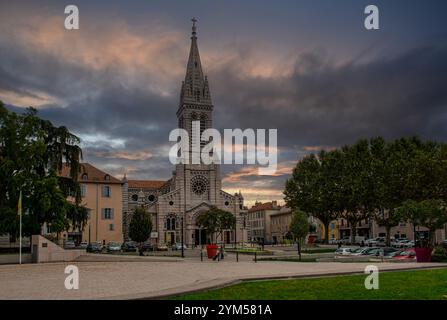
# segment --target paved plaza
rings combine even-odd
[[[156,258],[143,257],[132,260],[103,262],[99,261],[80,261],[71,263],[28,264],[24,265],[0,265],[0,299],[121,299],[154,298],[231,284],[241,280],[254,279],[297,277],[358,273],[363,273],[365,266],[372,263],[330,263],[254,262],[245,260],[239,262],[231,261],[216,262],[174,258],[173,260]],[[66,290],[64,284],[65,278],[64,269],[69,264],[73,264],[79,267],[79,290]],[[381,271],[447,266],[447,264],[387,263],[376,263]]]

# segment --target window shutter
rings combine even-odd
[[[111,186],[107,186],[108,190],[108,197],[111,197],[112,195],[112,190]],[[113,209],[112,210],[113,212]]]
[[[105,208],[101,209],[101,219],[103,219],[104,221],[105,217],[105,209],[103,209]]]
[[[111,208],[110,219],[114,219],[114,208]]]
[[[102,197],[105,197],[105,186],[102,186]]]

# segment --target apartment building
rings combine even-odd
[[[64,234],[65,240],[72,240],[78,243],[82,241],[91,242],[100,242],[105,244],[112,241],[122,243],[123,239],[123,235],[122,226],[123,222],[122,207],[122,182],[118,179],[88,163],[82,163],[78,178],[81,188],[81,193],[82,199],[81,204],[89,209],[89,216],[87,224],[83,231],[76,230],[72,230]],[[70,167],[64,166],[61,172],[61,176],[69,177]]]

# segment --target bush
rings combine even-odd
[[[443,246],[438,246],[436,247],[435,247],[433,252],[432,255],[432,261],[435,262],[447,262],[447,248]]]

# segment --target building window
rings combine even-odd
[[[167,219],[166,217],[166,222],[165,226],[166,230],[170,231],[174,231],[176,228],[176,219],[173,217],[168,217]]]
[[[153,195],[149,195],[148,197],[148,201],[151,202],[153,202],[155,200],[155,196]]]
[[[83,180],[87,180],[88,179],[88,175],[85,173],[84,173],[81,178]]]
[[[133,194],[131,197],[132,201],[136,201],[134,202],[138,201],[138,195],[137,194]]]
[[[114,224],[109,224],[109,231],[114,231]]]
[[[102,219],[106,220],[110,220],[113,219],[114,213],[114,209],[112,208],[105,208],[103,209],[102,210]]]
[[[86,197],[87,189],[87,185],[83,184],[80,185],[81,197]]]
[[[104,187],[103,185],[102,192],[102,196],[105,197],[111,197],[111,187],[107,185],[105,185]]]

